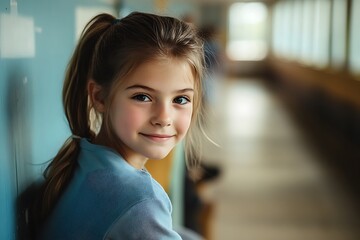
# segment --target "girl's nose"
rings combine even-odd
[[[151,118],[151,123],[154,125],[164,127],[173,125],[172,124],[171,110],[169,106],[166,106],[166,104],[159,104],[154,110],[152,120]]]

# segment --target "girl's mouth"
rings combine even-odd
[[[159,134],[149,134],[141,133],[139,134],[153,141],[158,142],[163,142],[168,140],[174,136],[175,135]]]

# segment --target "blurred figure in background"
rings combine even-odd
[[[216,90],[216,81],[220,81],[220,75],[222,71],[221,66],[221,53],[219,44],[216,38],[216,32],[217,34],[216,28],[213,24],[209,24],[204,26],[199,29],[199,35],[204,41],[205,68],[206,69],[205,78],[203,82],[204,94],[204,103],[207,107],[208,104],[213,105],[216,101],[216,97],[217,99],[215,88]]]

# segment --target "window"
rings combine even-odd
[[[314,35],[313,58],[313,62],[315,66],[322,68],[327,66],[329,62],[330,30],[330,14],[331,6],[329,0],[315,0],[315,9],[314,28],[313,37]]]
[[[315,14],[314,10],[315,2],[312,0],[304,0],[303,3],[302,20],[303,18],[302,31],[302,37],[301,35],[302,42],[301,47],[300,60],[302,63],[310,65],[312,63],[313,41],[314,22]]]
[[[290,48],[290,52],[292,57],[298,59],[299,59],[301,52],[301,38],[303,34],[303,30],[302,26],[303,22],[302,16],[303,17],[302,13],[303,9],[302,8],[303,6],[302,1],[289,1],[290,4],[291,2],[291,11],[290,20],[292,25],[291,30],[292,30],[291,35],[292,36]]]
[[[333,17],[331,31],[332,29],[331,38],[331,66],[335,68],[335,69],[339,69],[343,67],[345,62],[346,54],[346,35],[347,13],[347,1],[341,0],[333,0],[332,15]]]
[[[251,61],[258,61],[263,59],[266,57],[268,48],[267,45],[266,33],[267,27],[266,25],[267,21],[267,8],[264,3],[256,2],[251,2],[247,3],[235,3],[230,6],[229,13],[229,40],[227,46],[227,53],[230,59],[234,60]]]
[[[292,25],[292,12],[291,14],[292,6],[292,1],[285,1],[283,2],[282,11],[282,18],[283,24],[282,35],[279,37],[283,37],[283,43],[282,41],[283,47],[283,51],[284,55],[288,58],[290,58],[291,47],[291,43],[294,29]]]
[[[349,61],[351,73],[352,72],[356,74],[360,74],[360,30],[359,32],[360,26],[360,0],[356,0],[352,2],[351,23],[350,28],[350,42]]]
[[[330,0],[301,0],[296,1],[280,1],[276,3],[274,15],[274,29],[273,32],[277,35],[273,37],[275,50],[275,53],[285,58],[298,61],[305,64],[322,68],[327,66],[329,64],[330,56],[330,29],[331,5]]]

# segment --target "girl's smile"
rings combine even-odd
[[[175,137],[175,135],[171,135],[157,134],[150,134],[138,133],[141,135],[145,137],[146,138],[150,139],[152,141],[162,143],[160,142],[165,142],[169,140],[171,139],[169,138]]]

